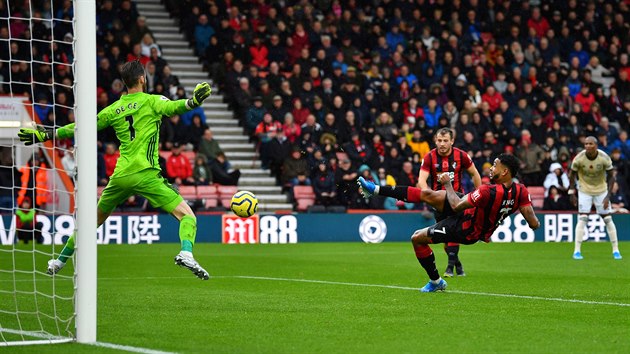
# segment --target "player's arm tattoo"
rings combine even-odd
[[[531,205],[526,206],[522,207],[519,210],[527,222],[529,226],[532,230],[537,230],[540,226],[540,222],[536,216],[534,211]]]

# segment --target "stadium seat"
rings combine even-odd
[[[197,186],[197,199],[202,201],[205,208],[216,208],[218,205],[219,195],[216,186],[213,185],[209,186]]]
[[[172,154],[172,152],[170,151],[160,151],[159,153],[161,157],[162,157],[166,160],[168,160],[168,159]]]
[[[527,188],[530,194],[530,195],[532,202],[532,206],[536,209],[542,209],[544,204],[544,200],[545,188],[540,186],[532,186]]]
[[[233,196],[238,190],[237,186],[231,186],[219,185],[217,189],[221,203],[221,204],[224,208],[228,209],[230,208],[231,200]]]
[[[311,206],[315,204],[316,197],[312,187],[310,186],[293,186],[293,195],[296,202],[296,211],[305,211]]]
[[[182,197],[186,200],[189,201],[193,201],[197,199],[197,194],[196,187],[194,186],[179,186],[179,192]]]

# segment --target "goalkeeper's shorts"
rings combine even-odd
[[[184,200],[179,193],[167,180],[163,178],[159,170],[153,169],[147,169],[136,173],[110,179],[99,200],[98,205],[99,209],[103,212],[108,213],[112,212],[117,206],[123,203],[130,197],[134,195],[140,195],[147,199],[153,207],[162,209],[168,213],[170,213]]]

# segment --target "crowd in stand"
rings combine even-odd
[[[482,176],[486,176],[494,156],[503,151],[517,155],[522,161],[520,180],[530,186],[546,186],[548,209],[568,208],[564,194],[569,186],[565,177],[572,157],[581,150],[584,137],[597,136],[600,148],[612,156],[617,173],[617,200],[622,208],[627,201],[630,113],[629,12],[628,3],[607,0],[542,2],[538,1],[419,0],[347,1],[185,1],[182,7],[179,1],[169,0],[166,5],[180,18],[182,27],[209,71],[212,79],[220,83],[244,129],[258,144],[262,162],[284,185],[312,184],[320,202],[362,207],[352,180],[360,173],[382,184],[415,184],[420,159],[433,146],[432,135],[440,126],[456,129],[456,145],[469,152]]]
[[[597,136],[600,149],[610,154],[616,168],[618,205],[627,205],[630,114],[629,12],[628,3],[604,0],[543,2],[539,1],[417,0],[280,1],[164,0],[169,11],[180,20],[181,27],[215,83],[221,87],[243,128],[257,144],[263,165],[286,187],[298,184],[312,185],[321,204],[339,204],[351,207],[374,207],[359,197],[354,180],[360,173],[382,184],[415,184],[422,156],[433,146],[432,133],[440,127],[453,127],[456,132],[456,146],[469,152],[482,176],[487,176],[489,165],[498,152],[515,153],[522,161],[520,180],[530,186],[546,186],[549,208],[565,208],[566,175],[572,157],[581,150],[584,137]],[[160,49],[131,0],[97,0],[100,9],[98,21],[99,109],[114,101],[124,89],[115,69],[123,62],[137,59],[146,64],[150,91],[176,99],[186,94],[160,54]],[[67,65],[33,64],[32,72],[21,62],[2,63],[2,76],[35,73],[55,81],[55,98],[47,86],[32,90],[47,122],[61,125],[73,121],[71,93],[63,88],[71,77]],[[202,110],[163,121],[160,149],[177,151],[182,146],[197,151],[206,129]],[[38,20],[33,22],[32,36],[49,35],[61,40],[48,48],[39,48],[40,42],[32,42],[32,53],[45,62],[70,62],[72,33],[61,20],[47,32],[45,20],[37,31]],[[55,19],[70,16],[67,1],[54,1],[54,9],[45,9],[47,1],[35,7],[43,18]],[[12,59],[24,57],[24,43],[0,41]],[[98,135],[102,148],[115,141],[110,131]],[[11,36],[29,28],[12,24]],[[8,36],[7,24],[0,25],[0,39]],[[13,93],[27,89],[14,83]],[[187,184],[193,180],[172,176]]]

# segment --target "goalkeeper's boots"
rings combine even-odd
[[[453,267],[448,265],[443,275],[443,277],[452,277],[454,276]]]
[[[431,281],[428,282],[424,287],[420,289],[420,292],[430,292],[443,291],[447,288],[447,283],[444,279],[440,279],[440,281],[436,284],[435,284]]]
[[[622,257],[619,251],[615,251],[614,253],[613,251],[613,258],[616,260],[621,260],[622,258]]]
[[[188,269],[199,278],[205,280],[209,280],[209,273],[203,268],[199,264],[192,256],[186,255],[181,252],[175,256],[175,264]]]
[[[52,259],[48,261],[47,274],[52,275],[56,274],[67,264],[57,259]]]
[[[357,181],[358,186],[359,185],[361,193],[364,197],[364,198],[368,198],[374,195],[375,194],[376,186],[373,182],[365,180],[363,177],[359,177]]]
[[[573,259],[578,260],[582,260],[583,258],[582,253],[578,251],[573,254]]]

